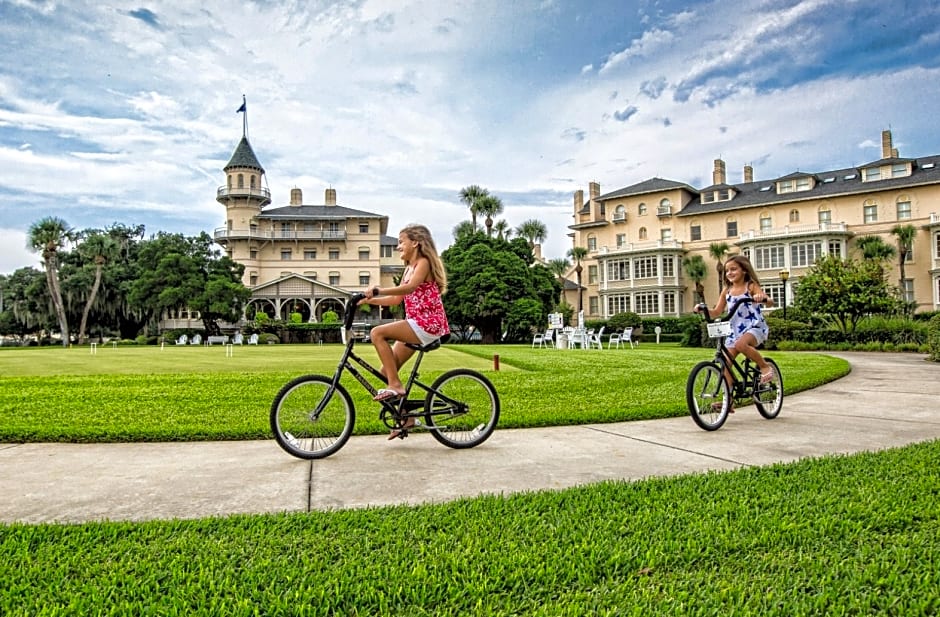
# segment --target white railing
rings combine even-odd
[[[231,230],[223,227],[214,230],[214,238],[217,240],[240,239],[281,240],[345,240],[347,236],[347,231],[322,230],[306,231],[262,230]]]
[[[847,231],[847,225],[843,222],[837,223],[826,223],[795,225],[788,225],[781,228],[776,228],[765,230],[750,230],[739,235],[739,240],[748,240],[763,239],[775,237],[810,235],[830,232],[843,233]]]
[[[615,247],[601,246],[598,252],[602,254],[637,252],[659,249],[671,249],[682,250],[682,242],[675,240],[659,240],[655,241],[632,243],[626,243]]]

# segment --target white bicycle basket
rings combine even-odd
[[[707,323],[707,330],[710,338],[717,338],[730,336],[732,333],[732,329],[730,321],[723,321],[719,322]]]

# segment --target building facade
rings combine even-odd
[[[598,183],[591,181],[586,201],[582,189],[574,193],[574,223],[568,227],[574,246],[587,248],[587,255],[581,262],[581,288],[565,291],[566,301],[576,309],[582,308],[586,319],[602,319],[627,310],[646,316],[676,316],[689,312],[694,304],[695,285],[683,270],[683,259],[700,254],[707,266],[703,283],[707,302],[715,304],[720,287],[714,245],[726,244],[728,249],[722,258],[741,253],[751,260],[764,288],[780,306],[793,300],[794,286],[817,258],[829,254],[845,257],[856,254],[854,241],[865,236],[878,236],[896,248],[895,226],[911,224],[917,231],[905,265],[905,279],[901,281],[897,257],[889,262],[889,281],[900,287],[906,299],[917,304],[917,310],[940,310],[940,155],[914,159],[899,157],[889,130],[882,133],[882,158],[858,167],[816,173],[798,172],[767,181],[754,181],[752,167],[744,166],[742,184],[729,184],[724,161],[716,159],[711,185],[699,190],[681,182],[654,178],[602,195]],[[573,269],[568,278],[576,279]]]
[[[340,315],[344,314],[346,302],[351,295],[378,286],[391,288],[404,269],[397,250],[397,237],[388,236],[388,216],[338,205],[335,188],[326,188],[322,204],[305,204],[302,189],[292,188],[288,205],[272,207],[271,191],[264,187],[264,171],[253,151],[247,137],[243,136],[224,170],[226,182],[217,189],[216,200],[225,207],[225,225],[214,230],[214,239],[232,260],[245,266],[243,283],[252,290],[250,305],[254,310],[264,312],[273,318],[288,319],[291,313],[299,313],[304,321],[319,321],[325,311],[331,310]]]

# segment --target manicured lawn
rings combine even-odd
[[[466,499],[439,505],[140,523],[0,526],[0,613],[8,617],[55,615],[462,615],[747,615],[762,616],[825,615],[937,615],[940,605],[940,443],[932,442],[899,449],[725,472],[626,483],[614,482],[561,491]]]
[[[88,348],[3,349],[0,358],[0,442],[53,441],[142,441],[254,439],[271,437],[267,412],[276,393],[289,379],[304,373],[333,373],[341,353],[340,346],[282,346],[236,347],[228,358],[223,347],[101,347],[93,355]],[[528,346],[447,346],[426,356],[421,375],[428,382],[447,369],[463,366],[483,371],[495,384],[502,402],[501,428],[611,422],[685,415],[685,380],[696,362],[711,356],[711,350],[647,344],[636,349],[578,350],[533,349]],[[820,354],[775,352],[788,394],[814,387],[848,373],[847,362]],[[349,377],[343,379],[358,408],[356,434],[378,434],[387,430],[378,421],[377,408],[358,383]],[[371,345],[356,347],[365,358],[378,364]],[[500,355],[500,370],[495,372],[493,354]]]

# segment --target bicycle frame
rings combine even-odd
[[[728,336],[719,336],[717,341],[715,361],[721,365],[724,374],[730,376],[731,380],[730,386],[732,398],[743,398],[749,396],[749,377],[754,378],[750,359],[744,356],[743,364],[733,356],[725,344]],[[739,298],[727,312],[728,316],[734,315],[741,304],[748,304],[754,301],[748,298]],[[703,306],[706,321],[710,321],[711,317],[707,308]]]
[[[383,406],[379,417],[391,428],[396,428],[401,421],[411,417],[449,413],[449,411],[424,410],[424,399],[414,399],[409,397],[413,387],[417,386],[426,393],[436,392],[437,396],[451,404],[460,406],[459,402],[446,397],[418,379],[420,366],[425,353],[440,347],[442,341],[439,340],[425,346],[409,343],[404,343],[417,352],[409,376],[404,383],[405,395],[394,400],[378,401]],[[331,388],[335,390],[339,384],[344,372],[349,372],[374,398],[378,390],[355,365],[357,365],[377,379],[384,382],[387,378],[383,373],[354,351],[355,339],[352,335],[352,320],[355,310],[348,310],[344,325],[346,345],[331,381]],[[311,414],[311,419],[317,419],[329,401],[329,397],[325,397]],[[391,424],[384,419],[389,411],[395,421]],[[355,295],[349,303],[353,308],[358,300]],[[422,413],[414,413],[419,409]]]

